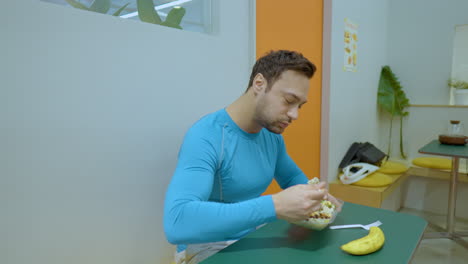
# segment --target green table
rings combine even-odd
[[[293,242],[288,239],[287,232],[290,224],[281,220],[268,224],[205,260],[200,263],[205,264],[248,264],[253,263],[258,264],[301,263],[393,263],[409,263],[420,241],[427,224],[421,217],[345,202],[343,209],[337,216],[333,225],[354,224],[368,224],[378,220],[384,223],[380,226],[386,237],[384,247],[380,250],[371,254],[362,256],[353,256],[341,251],[340,246],[350,241],[367,235],[368,231],[361,228],[332,230],[327,228],[321,231],[313,231],[307,239],[300,242]]]
[[[457,191],[457,187],[459,167],[459,158],[468,158],[468,147],[465,145],[450,145],[442,144],[437,140],[433,140],[418,151],[421,153],[434,155],[447,156],[452,158],[452,168],[450,180],[449,197],[448,202],[447,225],[446,232],[437,232],[425,234],[424,238],[448,238],[453,240],[468,249],[468,243],[463,240],[463,237],[468,236],[468,232],[455,232],[454,228],[455,226],[455,210]]]

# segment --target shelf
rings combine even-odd
[[[468,105],[441,105],[423,104],[410,104],[409,107],[425,107],[430,108],[434,107],[441,108],[468,108]]]
[[[449,181],[451,172],[448,170],[441,170],[426,168],[414,166],[413,166],[408,170],[407,174],[411,176],[415,176],[434,179],[440,180],[444,180]],[[458,182],[461,182],[468,183],[468,174],[463,172],[459,172],[458,177]]]
[[[329,190],[331,194],[340,199],[345,201],[377,208],[381,208],[384,201],[386,199],[403,183],[404,183],[409,176],[413,176],[445,181],[449,181],[450,177],[450,170],[440,170],[420,167],[412,165],[414,166],[410,166],[409,170],[403,174],[395,175],[388,175],[395,178],[394,179],[393,183],[388,186],[382,187],[364,187],[344,184],[337,180],[330,183]],[[468,173],[466,173],[466,169],[460,163],[461,171],[458,175],[458,182],[468,183]]]
[[[364,187],[351,185],[347,185],[342,183],[338,180],[330,183],[329,188],[331,194],[336,197],[347,202],[355,203],[372,207],[380,208],[384,200],[399,186],[405,181],[408,175],[409,174],[388,175],[394,178],[393,183],[387,186],[383,187]]]

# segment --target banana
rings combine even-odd
[[[346,252],[353,255],[364,255],[372,253],[380,249],[384,245],[385,237],[383,231],[378,227],[371,227],[368,235],[358,239],[349,242],[341,246],[341,249]]]

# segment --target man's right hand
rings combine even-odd
[[[327,190],[325,189],[326,183],[322,182],[316,185],[302,184],[293,186],[273,195],[272,196],[275,208],[276,214],[279,219],[283,219],[292,222],[308,219],[311,213],[315,212],[321,208],[321,202],[327,194]]]

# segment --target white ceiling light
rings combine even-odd
[[[184,3],[192,1],[193,0],[178,0],[176,1],[175,1],[160,5],[154,7],[154,9],[157,11],[166,8],[183,4]],[[120,16],[122,18],[129,18],[134,17],[138,15],[138,12],[134,12]]]

